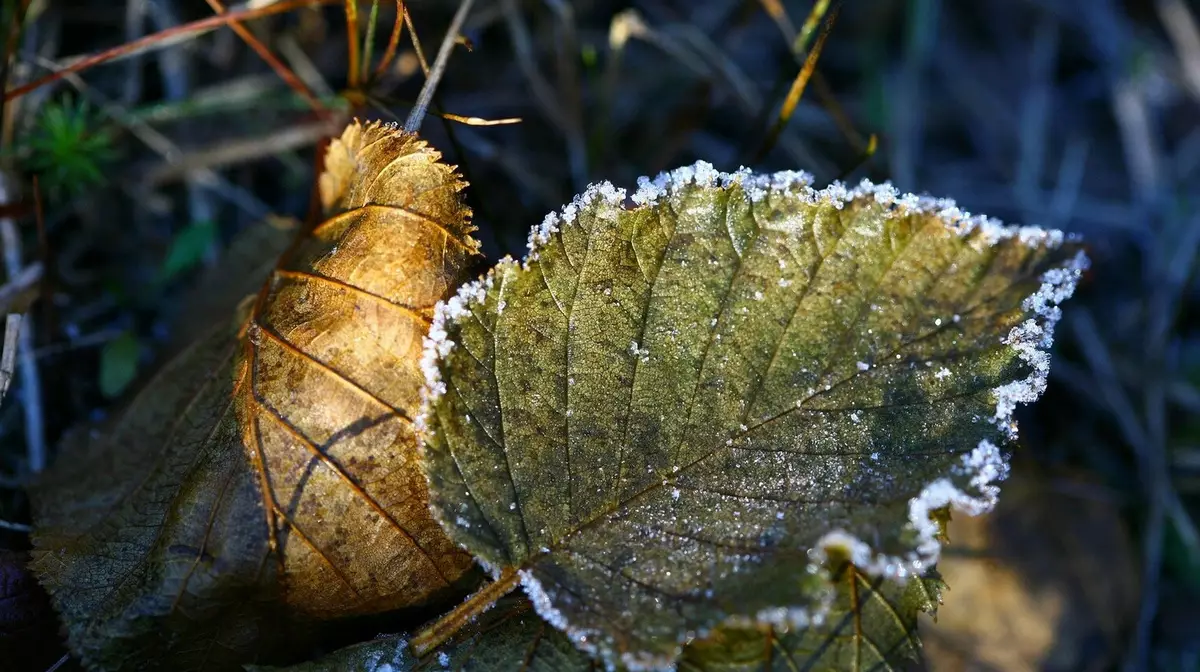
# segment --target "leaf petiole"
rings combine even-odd
[[[409,647],[413,655],[420,659],[427,656],[452,637],[466,625],[491,608],[501,598],[511,592],[519,584],[519,576],[516,568],[508,567],[503,570],[497,579],[469,597],[461,604],[421,631],[409,641]]]

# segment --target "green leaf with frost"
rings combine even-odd
[[[684,649],[678,668],[682,672],[789,672],[796,669],[850,671],[907,669],[904,665],[923,661],[917,618],[921,612],[935,614],[943,584],[935,572],[903,582],[867,575],[851,565],[846,565],[835,575],[836,593],[823,619],[780,632],[772,628],[748,629],[720,628],[708,638],[694,643]]]
[[[520,264],[507,259],[439,307],[426,345],[423,467],[430,482],[432,509],[449,534],[495,574],[512,567],[541,616],[606,662],[636,669],[672,667],[684,645],[722,625],[794,627],[819,616],[827,580],[818,567],[832,548],[870,575],[901,579],[923,573],[938,557],[938,515],[951,506],[975,514],[990,507],[1008,467],[998,446],[1015,435],[1014,406],[1035,400],[1044,387],[1053,326],[1087,262],[1077,242],[1056,231],[1010,227],[962,212],[951,201],[897,194],[888,184],[812,189],[803,173],[721,174],[703,162],[641,183],[628,208],[624,192],[606,183],[594,186],[531,233],[529,256]]]

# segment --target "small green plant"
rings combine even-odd
[[[28,135],[19,142],[22,167],[28,172],[39,176],[42,190],[51,198],[68,198],[80,194],[86,188],[105,183],[104,168],[117,158],[112,135],[101,127],[97,111],[85,100],[77,100],[67,95],[61,100],[48,103],[41,111]]]

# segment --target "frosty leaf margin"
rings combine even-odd
[[[812,188],[813,176],[799,170],[756,175],[744,167],[733,173],[720,172],[702,161],[651,177],[641,177],[631,199],[637,208],[649,206],[685,187],[726,187],[739,183],[746,198],[754,204],[782,191],[813,205],[829,205],[840,210],[849,202],[870,199],[884,208],[885,215],[899,217],[912,214],[933,215],[961,238],[973,233],[989,247],[1013,238],[1028,246],[1054,249],[1080,238],[1058,230],[1006,225],[994,218],[965,212],[951,199],[902,194],[889,183],[875,184],[865,179],[852,188],[836,181],[823,189]],[[904,556],[887,555],[842,529],[831,529],[818,539],[810,553],[814,570],[833,553],[839,553],[867,574],[903,581],[922,574],[938,560],[941,548],[939,524],[930,514],[947,508],[972,516],[990,511],[999,497],[999,483],[1007,477],[1010,468],[1001,448],[985,438],[951,468],[951,472],[929,482],[908,503],[908,528],[915,536],[912,550]],[[1064,265],[1042,273],[1040,287],[1022,301],[1022,309],[1033,314],[1001,339],[1032,371],[1026,378],[992,388],[995,411],[988,419],[1009,440],[1016,439],[1018,426],[1012,416],[1018,404],[1035,402],[1046,389],[1054,331],[1062,313],[1059,304],[1072,296],[1078,281],[1091,262],[1081,250]],[[472,306],[483,302],[500,272],[516,266],[525,271],[560,228],[573,222],[581,211],[598,201],[620,207],[626,203],[627,191],[606,182],[594,183],[558,212],[553,212],[529,232],[526,258],[520,263],[506,255],[484,276],[461,287],[455,296],[437,304],[420,363],[426,379],[416,426],[420,436],[429,436],[428,413],[446,390],[439,365],[456,347],[446,328],[469,314]],[[531,572],[520,570],[520,581],[542,618],[567,631],[566,618],[556,610]],[[785,608],[757,614],[753,621],[801,624],[821,617],[802,609]],[[959,487],[955,482],[967,481],[975,495]],[[457,521],[440,520],[444,526],[453,527]],[[498,568],[484,567],[496,575]]]

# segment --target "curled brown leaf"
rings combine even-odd
[[[326,218],[270,276],[247,325],[237,375],[235,404],[249,458],[259,478],[271,546],[282,562],[287,603],[305,612],[328,615],[366,612],[420,603],[459,580],[473,560],[448,540],[429,514],[426,485],[417,464],[413,417],[424,378],[418,363],[435,304],[457,288],[478,249],[460,192],[466,184],[424,141],[391,126],[353,124],[330,145],[319,189]]]

